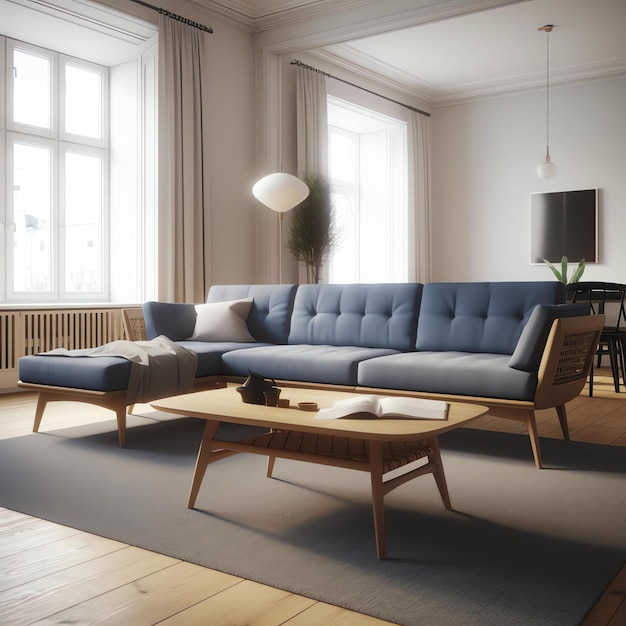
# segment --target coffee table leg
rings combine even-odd
[[[370,468],[374,522],[374,527],[376,542],[377,555],[378,559],[385,559],[385,540],[384,517],[384,499],[383,476],[382,453],[382,446],[381,442],[375,441],[371,441],[369,445],[370,453]]]
[[[205,427],[202,439],[200,445],[196,462],[188,503],[188,508],[193,508],[207,467],[210,462],[212,454],[212,449],[210,444],[214,437],[219,426],[219,422],[215,421],[207,421]]]

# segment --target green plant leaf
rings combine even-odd
[[[567,285],[567,281],[568,261],[566,256],[563,256],[561,260],[561,282],[563,282],[563,284]]]
[[[571,284],[575,283],[579,281],[585,269],[585,260],[583,257],[579,263],[570,280],[569,279],[569,284]]]
[[[545,259],[543,259],[543,261],[551,270],[552,271],[559,282],[562,282],[562,278],[561,274],[552,263]]]

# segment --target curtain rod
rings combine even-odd
[[[181,22],[205,32],[209,33],[213,33],[213,29],[211,28],[193,21],[164,9],[150,4],[141,0],[130,0],[135,3],[156,11],[160,14],[164,15],[170,18]]]
[[[290,62],[290,64],[315,72],[319,73],[329,78],[332,78],[356,88],[360,89],[374,95],[387,100],[404,107],[427,117],[431,117],[431,114],[422,110],[416,108],[383,95],[366,88],[330,74],[319,69],[306,64],[296,59]]]

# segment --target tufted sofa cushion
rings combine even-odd
[[[296,294],[288,343],[295,344],[348,346],[412,350],[415,344],[416,322],[418,315],[423,284],[418,283],[393,283],[395,284],[300,285]]]
[[[290,327],[291,314],[297,286],[292,284],[284,285],[215,285],[211,287],[207,296],[207,303],[219,302],[252,297],[253,301],[247,320],[248,330],[256,341],[264,343],[283,344],[287,343]]]
[[[475,353],[512,354],[524,327],[537,304],[562,304],[566,299],[565,285],[556,281],[536,282],[435,283],[424,285],[417,333],[416,348],[420,351],[453,351]]]

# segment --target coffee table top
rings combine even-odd
[[[488,407],[474,404],[451,402],[447,420],[378,418],[343,418],[332,420],[314,420],[315,412],[301,410],[296,406],[301,402],[316,402],[319,408],[324,408],[355,394],[350,392],[307,388],[283,387],[281,397],[290,400],[290,408],[272,407],[243,403],[233,384],[225,388],[197,392],[161,399],[150,403],[155,409],[184,416],[201,418],[214,421],[245,424],[263,427],[360,439],[389,441],[418,439],[437,435],[464,425],[487,413]]]

